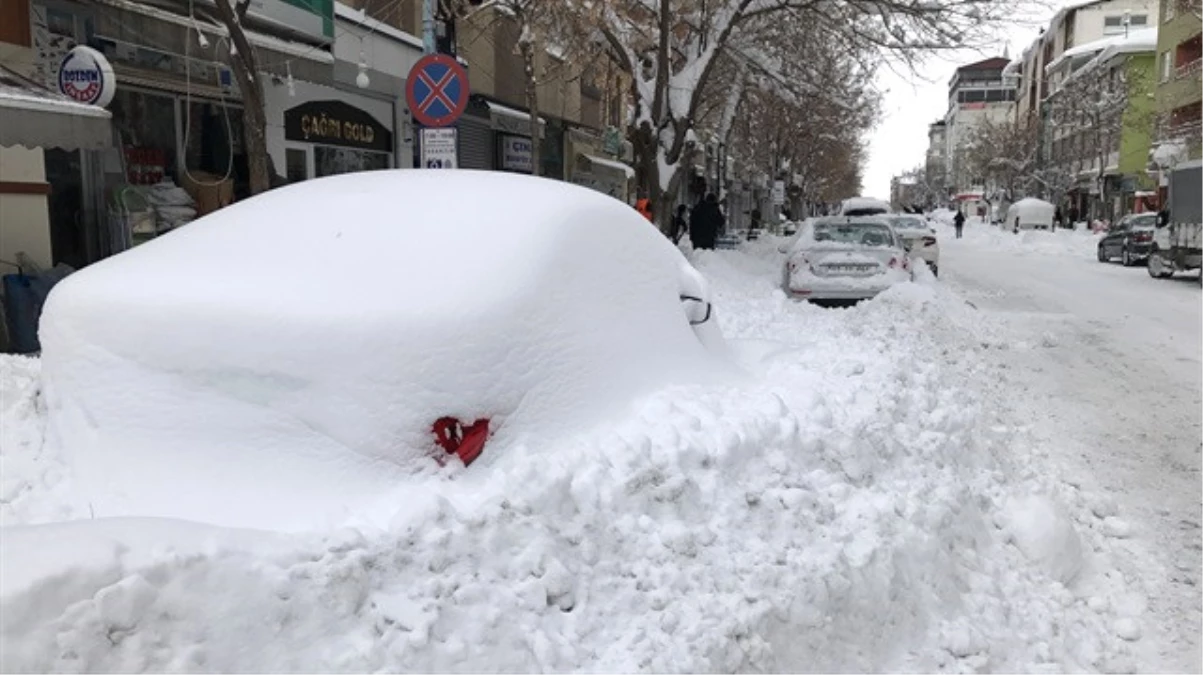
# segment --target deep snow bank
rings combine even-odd
[[[1126,646],[1111,630],[1114,603],[1053,579],[1044,554],[1055,552],[1065,523],[1042,529],[1036,507],[1050,499],[1047,469],[1029,455],[1018,430],[998,424],[982,403],[983,378],[972,309],[925,276],[850,310],[828,310],[789,301],[780,292],[777,241],[734,252],[699,252],[694,261],[710,279],[734,347],[760,384],[674,386],[638,400],[631,415],[612,427],[551,442],[536,438],[489,457],[489,471],[464,471],[435,491],[399,491],[388,528],[266,538],[262,541],[180,523],[176,535],[139,520],[80,522],[61,529],[6,529],[6,548],[54,572],[51,583],[22,582],[11,590],[1,577],[0,636],[21,648],[0,653],[2,670],[535,671],[1120,671],[1134,666]],[[6,610],[42,606],[37,614]]]
[[[720,368],[702,346],[683,313],[679,294],[705,295],[704,282],[673,247],[630,208],[595,192],[558,182],[492,172],[384,171],[307,181],[234,205],[160,239],[83,270],[54,289],[42,318],[43,374],[51,438],[65,450],[83,499],[97,516],[138,515],[181,517],[219,524],[291,529],[341,521],[373,497],[422,469],[435,449],[430,426],[442,416],[492,419],[491,453],[522,442],[527,433],[552,438],[620,409],[637,393],[674,381],[696,381]]]

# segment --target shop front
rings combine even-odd
[[[571,128],[566,135],[567,155],[569,159],[568,178],[570,182],[607,194],[621,201],[629,203],[632,195],[632,185],[635,174],[634,169],[612,156],[607,156],[607,150],[617,150],[621,153],[621,146],[615,145],[608,148],[604,138],[591,130],[579,128]]]
[[[79,267],[88,263],[95,243],[89,240],[85,212],[89,210],[88,199],[99,181],[97,156],[112,145],[111,114],[99,106],[80,103],[16,72],[0,66],[0,252],[0,264],[6,274],[18,271],[18,257],[23,257],[39,267],[47,269],[60,262]],[[73,166],[76,174],[71,180],[61,181],[59,175],[63,168]]]
[[[273,157],[280,155],[277,166],[284,167],[284,176],[289,182],[353,172],[388,169],[394,166],[394,141],[391,104],[369,99],[358,100],[342,92],[341,99],[317,99],[295,104],[273,115],[272,106],[268,106],[269,119],[280,119],[280,127],[269,121],[268,148]],[[376,109],[376,114],[348,102],[353,100],[360,105]],[[311,85],[315,94],[326,87]]]

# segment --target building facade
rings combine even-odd
[[[960,67],[950,81],[948,108],[944,121],[946,184],[954,200],[965,203],[971,209],[981,207],[987,199],[983,177],[972,175],[964,154],[975,130],[988,123],[998,124],[1009,120],[1013,114],[1016,97],[1015,83],[1003,76],[1004,70],[1010,62],[1008,58],[996,57]]]
[[[1203,154],[1201,123],[1203,116],[1203,85],[1201,79],[1203,60],[1203,46],[1201,40],[1203,21],[1192,11],[1180,11],[1178,0],[1162,0],[1160,4],[1159,29],[1157,44],[1157,76],[1156,99],[1158,118],[1156,145],[1163,149],[1161,155],[1167,168],[1177,161],[1197,159]]]

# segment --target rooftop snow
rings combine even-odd
[[[1139,51],[1152,50],[1156,48],[1157,36],[1157,27],[1152,27],[1135,30],[1131,30],[1128,35],[1121,35],[1104,38],[1070,48],[1066,50],[1045,67],[1046,73],[1051,72],[1060,66],[1063,62],[1102,51],[1112,46],[1122,45]]]

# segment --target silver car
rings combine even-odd
[[[788,252],[783,269],[783,289],[790,298],[810,300],[857,300],[870,298],[895,284],[911,280],[913,275],[907,253],[902,239],[886,219],[872,216],[837,216],[806,222]]]

